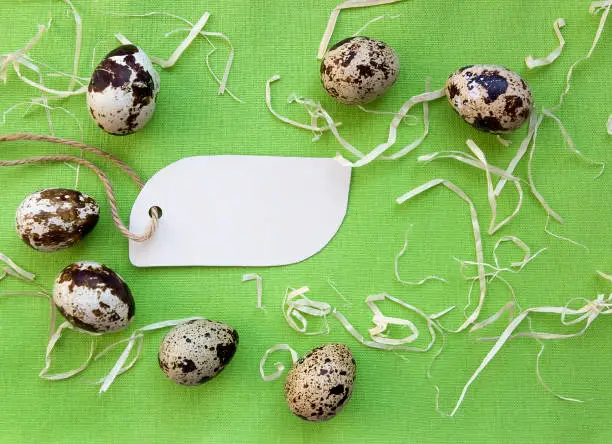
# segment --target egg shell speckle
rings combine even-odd
[[[19,206],[16,212],[15,225],[17,232],[27,245],[39,251],[46,252],[51,252],[71,247],[94,229],[99,219],[99,206],[93,198],[78,191],[59,188],[42,190],[27,196]]]
[[[325,89],[331,97],[340,103],[358,105],[368,103],[383,95],[396,82],[400,69],[399,58],[394,50],[383,42],[366,37],[352,37],[339,42],[328,50],[321,64],[320,70],[321,80]]]
[[[232,359],[236,351],[239,342],[238,333],[230,326],[224,323],[208,320],[195,320],[175,327],[167,334],[160,345],[158,359],[160,367],[167,376],[178,384],[189,386],[203,384],[219,374]]]
[[[290,409],[294,414],[307,421],[325,421],[330,419],[340,412],[352,394],[356,372],[356,365],[350,349],[345,344],[328,344],[314,349],[299,360],[287,375],[285,386],[285,398]]]
[[[92,75],[87,92],[87,103],[91,115],[100,128],[109,133],[117,135],[126,135],[139,130],[145,126],[152,117],[156,106],[156,101],[160,87],[160,79],[149,58],[141,49],[133,45],[123,45],[109,53],[97,67]]]
[[[524,80],[517,74],[503,67],[494,65],[472,65],[461,68],[451,75],[446,84],[446,90],[448,101],[458,114],[469,124],[481,131],[497,134],[504,134],[518,129],[529,117],[534,101],[530,88]]]
[[[56,279],[53,291],[53,299],[55,304],[66,319],[74,325],[87,331],[107,333],[123,330],[128,326],[135,313],[135,303],[132,295],[126,283],[116,272],[101,264],[93,262],[76,262],[66,267]]]

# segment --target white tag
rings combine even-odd
[[[141,267],[176,266],[271,266],[291,264],[303,261],[317,253],[329,243],[340,227],[347,211],[351,170],[328,158],[299,158],[227,155],[192,157],[180,160],[159,171],[145,184],[131,211],[130,230],[136,233],[144,231],[150,221],[149,210],[156,205],[163,211],[158,228],[151,239],[143,243],[130,242],[129,253],[132,264]]]

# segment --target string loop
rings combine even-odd
[[[0,167],[7,166],[15,166],[35,163],[58,162],[71,162],[88,167],[98,176],[104,187],[108,199],[113,221],[120,232],[127,238],[136,242],[144,242],[150,239],[156,231],[160,215],[156,207],[151,208],[149,213],[151,218],[149,225],[143,233],[139,234],[132,233],[123,222],[119,214],[114,189],[108,177],[100,168],[90,161],[72,155],[57,155],[53,156],[38,156],[24,159],[12,160],[0,160]],[[95,154],[110,161],[131,177],[140,190],[145,185],[138,174],[117,157],[100,149],[76,141],[50,136],[25,133],[14,133],[16,134],[0,135],[0,142],[22,141],[26,140],[48,142],[81,149]]]

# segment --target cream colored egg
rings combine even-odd
[[[160,79],[149,58],[141,49],[133,45],[123,45],[109,53],[96,68],[91,78],[87,94],[87,102],[91,116],[101,129],[109,133],[117,135],[126,135],[142,129],[150,120],[153,116],[160,87]]]
[[[400,70],[399,58],[394,50],[386,44],[380,41],[366,37],[353,37],[341,41],[329,49],[321,63],[320,72],[322,84],[329,95],[338,102],[351,105],[362,105],[370,102],[386,93],[396,81]]]
[[[189,386],[203,384],[219,374],[232,359],[236,351],[239,342],[238,333],[230,326],[224,323],[204,319],[191,321],[173,328],[166,336],[160,345],[158,356],[159,365],[162,370],[170,379],[179,384]]]
[[[46,252],[51,252],[71,247],[94,229],[99,219],[99,206],[93,198],[78,191],[59,188],[42,190],[32,194],[25,198],[16,211],[15,227],[19,235],[27,245],[39,251]]]
[[[294,414],[307,421],[325,421],[332,418],[341,411],[353,392],[356,370],[355,361],[349,348],[342,344],[328,344],[311,351],[298,361],[287,375],[285,386],[285,398],[290,409]]]
[[[472,65],[461,68],[450,76],[446,84],[446,93],[449,102],[462,119],[480,131],[501,134],[510,132],[519,128],[529,117],[534,101],[530,88],[524,80],[517,74],[503,67],[494,65]]]
[[[125,329],[131,321],[135,313],[135,303],[129,288],[125,282],[116,272],[101,264],[93,262],[76,262],[65,268],[56,279],[53,290],[53,301],[65,318],[74,325],[82,329],[93,332],[103,333],[119,331]]]

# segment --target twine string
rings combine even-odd
[[[150,215],[151,219],[147,228],[141,235],[130,232],[128,228],[123,222],[119,214],[114,189],[108,177],[98,166],[87,160],[72,155],[55,155],[53,156],[38,156],[24,159],[12,160],[0,160],[0,167],[52,162],[70,162],[88,167],[98,176],[104,187],[108,199],[113,221],[120,232],[127,238],[137,242],[143,242],[149,240],[155,232],[158,226],[159,216],[157,208],[151,208]],[[137,173],[115,156],[100,149],[76,141],[50,136],[25,133],[16,133],[7,135],[0,135],[0,142],[21,141],[27,140],[54,143],[85,150],[95,154],[110,161],[130,176],[140,189],[145,185]]]

